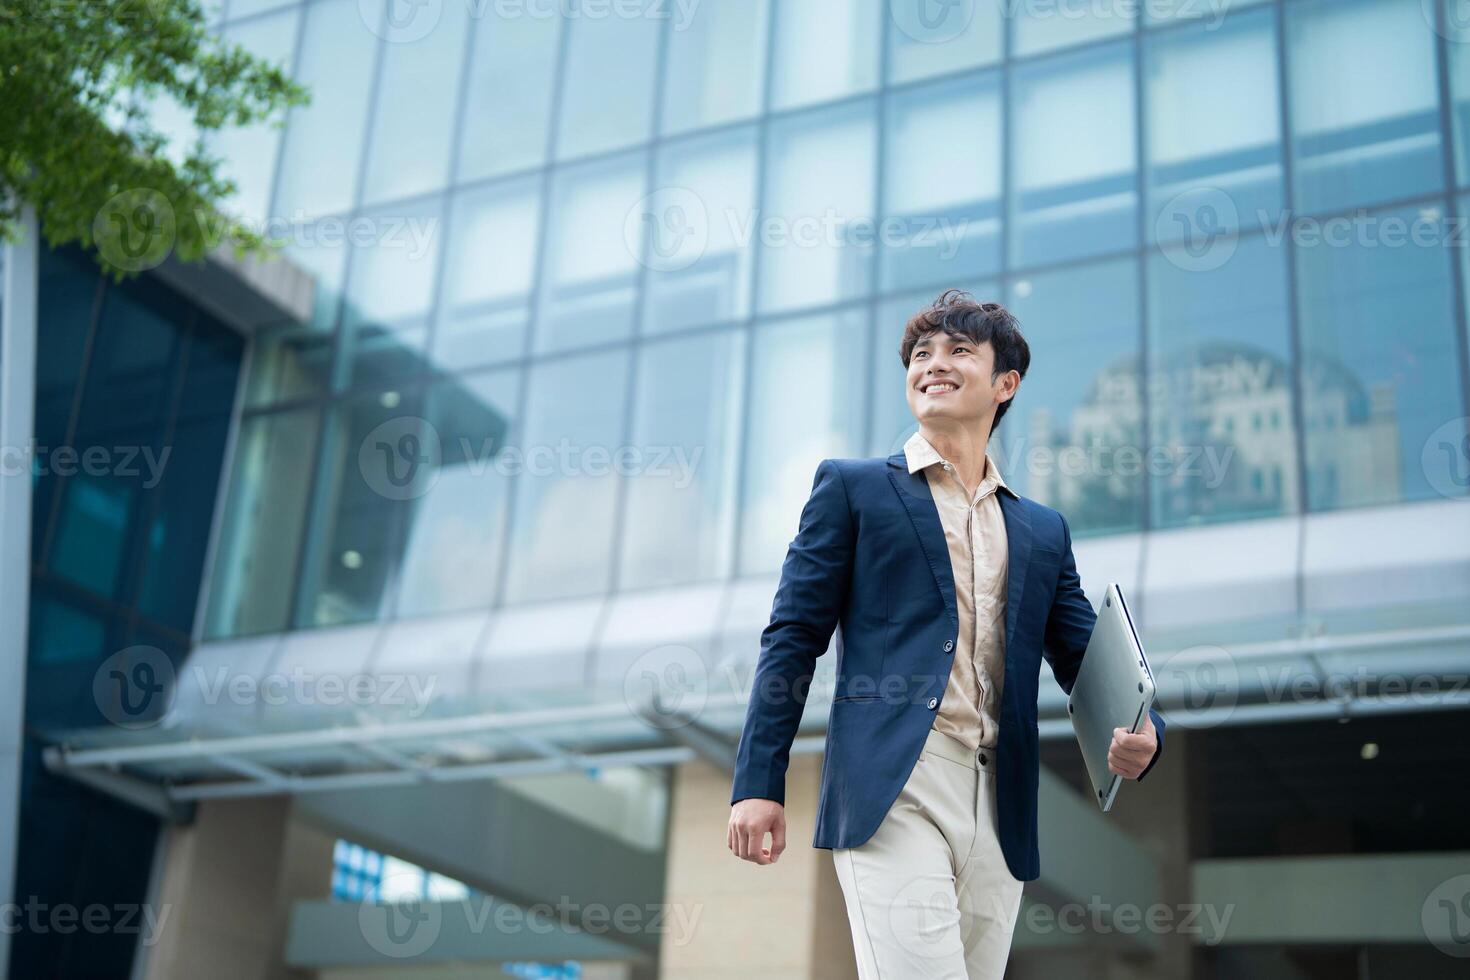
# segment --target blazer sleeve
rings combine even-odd
[[[1064,542],[1058,581],[1044,636],[1043,652],[1059,684],[1066,693],[1070,694],[1097,619],[1095,610],[1083,591],[1076,568],[1068,522],[1062,516]],[[1136,779],[1140,782],[1159,760],[1164,746],[1165,721],[1157,710],[1149,708],[1157,739],[1156,750],[1148,765]]]
[[[785,775],[789,764],[789,752],[803,712],[817,658],[825,653],[847,597],[855,547],[855,530],[846,488],[836,463],[826,458],[817,467],[811,493],[800,517],[798,533],[787,549],[769,623],[763,630],[757,664],[736,757],[731,804],[746,798],[765,798],[784,804]]]

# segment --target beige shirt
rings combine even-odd
[[[998,490],[1017,496],[1004,482],[988,452],[981,482],[970,497],[952,465],[917,430],[903,445],[909,473],[923,468],[943,526],[951,560],[959,625],[958,640],[946,689],[932,728],[950,734],[973,748],[996,746],[998,740],[1000,700],[1004,682],[1006,599],[1008,562],[1008,540]]]

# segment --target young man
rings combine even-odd
[[[1045,656],[1062,688],[1070,692],[1097,617],[1076,572],[1068,523],[1059,512],[1014,493],[987,452],[991,432],[1010,406],[1029,365],[1029,349],[1011,313],[951,289],[907,322],[901,345],[908,404],[919,426],[900,451],[884,459],[821,460],[782,569],[737,753],[727,845],[740,858],[762,865],[775,862],[785,847],[784,786],[789,754],[816,663],[837,628],[837,676],[822,769],[813,846],[832,850],[852,929],[861,980],[1002,977],[1025,881],[1039,878],[1036,813],[1038,777],[1037,693],[1041,658]],[[1140,733],[1116,729],[1109,757],[1110,770],[1140,780],[1162,752],[1164,720],[1153,710]]]

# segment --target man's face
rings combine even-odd
[[[935,330],[921,338],[912,349],[907,374],[907,400],[914,418],[920,421],[940,418],[967,423],[978,421],[994,411],[997,405],[1013,396],[1020,377],[1015,371],[1003,372],[992,381],[994,350],[988,341],[977,345],[967,338]]]

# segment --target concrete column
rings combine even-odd
[[[1007,975],[1012,980],[1045,980],[1062,975],[1087,980],[1143,980],[1147,978],[1186,980],[1197,975],[1193,935],[1178,928],[1189,913],[1192,901],[1191,859],[1204,832],[1204,807],[1191,807],[1191,801],[1203,800],[1203,745],[1181,727],[1169,727],[1164,756],[1143,782],[1124,784],[1110,813],[1101,816],[1121,829],[1158,862],[1160,880],[1158,921],[1164,927],[1152,930],[1148,909],[1142,909],[1123,921],[1131,928],[1151,930],[1160,942],[1156,953],[1138,953],[1114,936],[1094,935],[1095,912],[1083,906],[1064,911],[1041,900],[1037,908],[1030,907],[1037,894],[1028,883]],[[1040,842],[1043,878],[1047,875],[1048,849],[1045,835]],[[1115,900],[1103,894],[1094,900],[1106,904]],[[1085,933],[1075,934],[1077,924],[1086,924]],[[1060,924],[1073,926],[1072,932],[1065,931]]]
[[[292,904],[299,899],[324,899],[330,896],[334,838],[291,816],[291,800],[278,797],[203,802],[192,825],[169,828],[161,882],[156,891],[156,915],[166,917],[142,974],[149,980],[192,980],[199,977],[232,980],[282,980],[309,976],[284,967],[284,950]]]
[[[857,973],[843,898],[829,851],[812,848],[821,755],[793,755],[787,777],[787,849],[775,865],[759,866],[737,859],[727,848],[725,837],[729,816],[730,776],[699,760],[684,764],[675,773],[670,818],[665,902],[682,906],[683,920],[695,923],[686,937],[665,933],[660,949],[660,980],[851,980]]]

